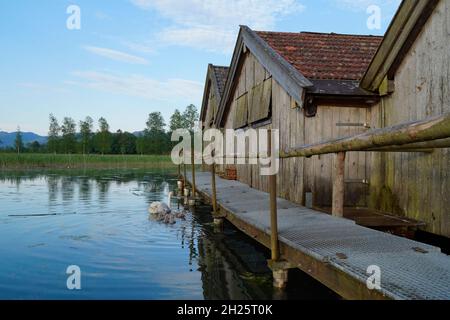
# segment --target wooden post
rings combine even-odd
[[[183,172],[184,170],[183,175],[183,179],[184,185],[186,188],[186,180],[187,178],[186,173],[187,175],[186,170],[186,164],[183,160]]]
[[[196,189],[195,172],[195,155],[193,147],[191,149],[191,156],[192,174],[192,195],[191,195],[194,200],[196,196]]]
[[[276,174],[269,176],[269,182],[270,204],[270,210],[271,232],[271,255],[272,261],[278,261],[280,258],[279,252],[278,233],[277,208],[277,183]],[[268,148],[270,153],[271,161],[275,161],[274,156],[272,148],[272,132],[273,131],[269,130],[268,141]]]
[[[344,207],[345,185],[344,179],[345,177],[345,164],[346,152],[340,152],[336,154],[334,168],[335,172],[333,185],[332,208],[332,215],[338,217],[344,217]]]
[[[217,203],[216,186],[215,167],[215,163],[213,163],[211,167],[212,185],[212,201],[213,213],[213,217],[216,217],[217,215]]]

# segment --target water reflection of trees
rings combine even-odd
[[[23,182],[29,182],[41,179],[47,183],[49,202],[56,202],[60,194],[63,201],[73,201],[77,187],[79,200],[84,201],[88,201],[92,200],[93,190],[94,186],[98,191],[98,200],[105,203],[108,199],[108,194],[112,185],[120,186],[132,182],[137,182],[141,195],[147,197],[148,202],[154,201],[160,197],[161,193],[167,194],[171,187],[167,181],[167,176],[170,183],[173,174],[171,171],[163,170],[149,172],[141,169],[128,171],[120,170],[75,170],[23,171],[8,171],[0,172],[0,182],[5,182],[15,184],[18,189]]]
[[[79,179],[79,199],[82,201],[87,201],[91,200],[91,197],[92,187],[90,179],[87,177],[83,177]]]
[[[59,187],[59,183],[60,177],[52,175],[48,176],[47,177],[47,182],[48,192],[49,202],[51,203],[56,201],[58,197]]]
[[[75,185],[75,178],[74,178],[70,176],[65,176],[61,177],[61,187],[62,197],[63,201],[68,202],[72,201],[74,197]]]
[[[0,181],[2,182],[6,182],[15,185],[17,189],[19,189],[21,184],[23,180],[20,176],[12,176],[6,175],[8,176],[0,176]]]
[[[99,201],[103,203],[107,201],[109,189],[110,189],[110,181],[106,180],[101,180],[101,179],[96,181],[99,199]]]

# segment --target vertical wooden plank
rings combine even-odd
[[[323,197],[322,204],[324,206],[331,206],[332,199],[333,179],[332,181],[333,173],[333,155],[324,155],[321,160],[321,168],[320,172],[321,176],[321,182],[322,186],[320,188],[325,196]],[[319,137],[321,141],[331,139],[337,136],[338,126],[336,125],[339,120],[339,114],[341,109],[332,106],[328,107],[328,105],[323,111],[324,116],[322,119],[323,133],[323,137]]]

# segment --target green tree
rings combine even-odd
[[[146,121],[147,128],[145,129],[149,132],[156,133],[160,133],[165,131],[164,127],[166,126],[164,119],[161,113],[159,112],[154,112],[149,114],[149,117],[147,123]]]
[[[119,141],[120,149],[120,153],[123,154],[135,154],[136,152],[136,141],[137,139],[135,135],[128,132],[125,132],[121,134]]]
[[[147,127],[144,131],[144,136],[143,149],[144,153],[151,154],[162,154],[166,153],[170,144],[169,141],[168,136],[165,131],[165,127],[166,125],[163,117],[160,112],[154,112],[149,114],[148,120],[146,123]]]
[[[28,150],[34,153],[37,153],[41,151],[42,149],[42,148],[41,144],[37,141],[33,141],[33,142],[27,144],[27,146]]]
[[[186,108],[183,114],[183,127],[190,130],[193,130],[195,126],[195,122],[200,120],[199,119],[199,114],[197,109],[195,105],[191,104],[186,107]]]
[[[141,136],[137,137],[136,144],[136,153],[140,155],[142,155],[146,153],[146,147],[145,149],[146,141],[146,137],[143,135],[139,135]]]
[[[128,132],[123,132],[119,129],[117,132],[113,134],[112,141],[112,153],[115,154],[136,154],[136,143],[137,137],[134,135]]]
[[[54,115],[50,113],[49,117],[50,125],[49,124],[48,140],[47,145],[48,151],[54,153],[58,152],[59,138],[59,136],[61,129],[59,125],[58,121]]]
[[[69,117],[65,117],[63,121],[63,123],[61,127],[62,137],[62,147],[65,153],[69,154],[70,153],[75,153],[76,151],[76,125],[75,121],[71,118]]]
[[[92,136],[93,126],[93,120],[90,116],[86,117],[84,121],[80,121],[79,125],[80,129],[81,143],[82,149],[82,153],[85,154],[88,152]]]
[[[112,138],[112,136],[109,130],[109,125],[106,119],[102,117],[101,117],[98,122],[99,126],[99,130],[96,136],[97,140],[98,149],[102,155],[107,154],[111,152]]]
[[[181,113],[178,109],[175,109],[175,110],[170,119],[170,123],[169,126],[170,132],[174,132],[175,130],[184,128],[185,121]]]
[[[18,127],[16,132],[15,143],[15,149],[18,154],[19,154],[23,151],[24,147],[22,135],[20,128],[21,127]]]

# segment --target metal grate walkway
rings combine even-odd
[[[279,240],[284,243],[319,261],[327,263],[365,284],[367,279],[367,268],[373,264],[381,268],[381,292],[386,296],[393,299],[450,299],[450,257],[442,253],[439,248],[356,225],[353,221],[335,217],[306,208],[282,199],[278,199],[278,216]],[[267,193],[253,189],[243,183],[216,178],[217,200],[220,205],[250,225],[270,235],[270,229],[269,198]],[[207,195],[211,196],[211,177],[209,172],[201,172],[196,175],[196,186],[198,191]],[[345,255],[345,259],[340,258]]]

